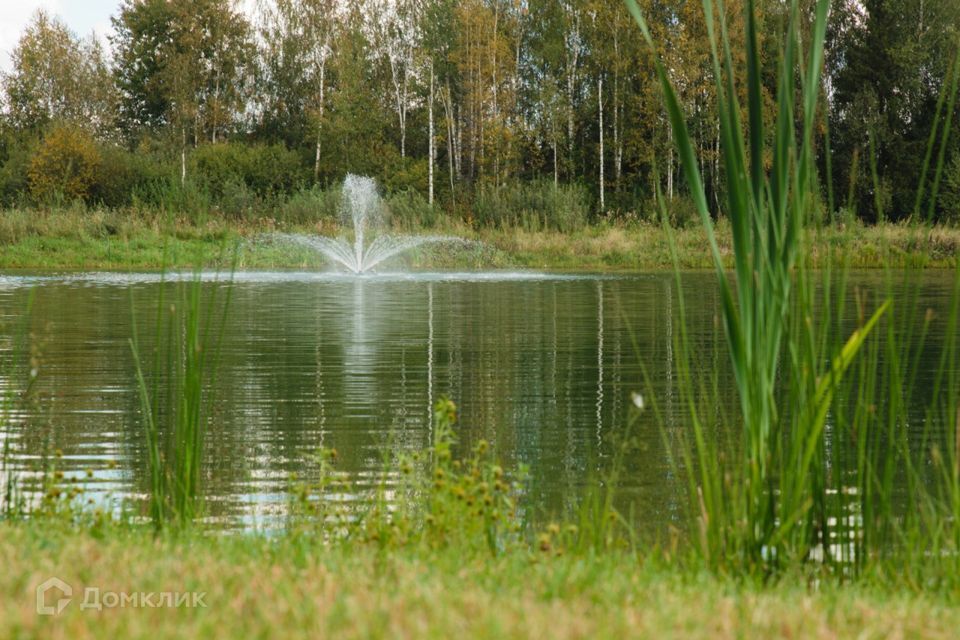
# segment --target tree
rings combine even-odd
[[[300,143],[312,124],[314,144],[314,180],[319,179],[324,117],[326,108],[330,61],[333,54],[333,44],[340,26],[341,7],[339,0],[275,0],[264,7],[265,20],[261,32],[263,45],[262,56],[266,89],[261,92],[266,101],[266,117],[273,119],[276,125],[274,134],[287,137],[289,142]]]
[[[114,90],[101,46],[94,37],[82,40],[72,33],[59,19],[51,17],[43,11],[37,11],[25,29],[12,54],[13,70],[2,77],[3,89],[11,123],[19,129],[40,132],[52,122],[65,122],[85,129],[102,137],[108,137],[113,129],[115,109]]]
[[[100,154],[90,135],[80,129],[64,125],[58,125],[51,130],[31,159],[28,173],[31,195],[40,202],[56,196],[72,199],[82,199],[88,196],[96,178],[97,170],[100,163]]]
[[[129,131],[167,129],[178,136],[181,154],[181,181],[186,178],[186,149],[189,142],[195,145],[205,140],[215,143],[233,128],[245,107],[254,54],[248,21],[231,0],[125,0],[118,17],[113,19],[116,32],[113,41],[117,54],[115,73],[122,97],[122,112]]]
[[[419,47],[421,37],[419,8],[416,0],[367,0],[369,21],[367,26],[370,31],[374,55],[388,65],[391,84],[391,94],[399,126],[401,157],[406,157],[407,116],[411,105],[411,86],[416,77],[415,52]]]
[[[913,212],[920,173],[948,64],[956,54],[960,19],[960,6],[953,0],[837,0],[834,7],[834,22],[828,68],[834,157],[834,165],[841,190],[847,184],[861,215],[873,219],[905,217]]]

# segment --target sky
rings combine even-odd
[[[117,12],[121,0],[0,0],[0,71],[8,72],[12,66],[10,56],[24,28],[38,9],[45,9],[49,14],[57,16],[75,33],[84,37],[94,32],[106,45],[106,37],[111,28],[110,17]],[[253,0],[245,0],[241,4],[248,8],[255,4]]]
[[[100,39],[104,39],[110,28],[110,17],[119,5],[119,0],[5,0],[0,3],[0,71],[9,71],[11,66],[10,55],[15,47],[21,33],[37,9],[45,9],[49,14],[59,16],[77,35],[86,36],[95,31]]]

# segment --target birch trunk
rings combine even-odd
[[[434,72],[433,63],[431,59],[430,66],[430,83],[428,105],[429,133],[428,156],[429,156],[428,185],[428,204],[432,207],[434,203],[434,172],[435,152],[434,129]]]
[[[605,211],[605,181],[604,140],[603,117],[603,80],[601,75],[598,79],[598,98],[599,152],[599,176],[600,212]]]

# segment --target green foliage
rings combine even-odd
[[[424,196],[419,191],[412,189],[404,189],[404,190],[387,195],[384,203],[391,223],[394,227],[402,229],[411,229],[432,228],[436,223],[440,213],[438,207],[431,207]]]
[[[407,546],[425,546],[431,548],[456,548],[466,552],[486,551],[495,555],[522,545],[524,528],[517,510],[517,499],[524,486],[526,471],[522,469],[511,479],[493,457],[488,442],[481,440],[463,457],[456,456],[457,440],[454,428],[457,418],[455,404],[442,398],[434,407],[432,444],[425,452],[402,455],[384,466],[376,498],[370,506],[352,508],[330,496],[350,489],[344,478],[335,472],[336,450],[324,449],[317,456],[318,478],[313,482],[300,484],[295,488],[294,517],[288,525],[295,534],[315,536],[325,540],[342,540],[349,544],[360,542],[391,549]],[[400,478],[394,488],[392,478]]]
[[[288,198],[281,203],[277,209],[278,220],[292,225],[305,225],[312,224],[322,221],[338,221],[342,197],[341,190],[337,187],[326,189],[317,186],[306,189],[302,189],[295,192]]]
[[[830,23],[828,69],[832,91],[830,118],[832,162],[837,175],[824,178],[836,180],[837,193],[845,193],[850,186],[860,216],[868,220],[895,219],[912,215],[917,203],[926,212],[931,194],[926,180],[924,159],[941,107],[937,97],[948,92],[950,65],[957,56],[960,33],[960,6],[952,0],[867,0],[862,3],[835,3]],[[942,141],[950,153],[960,148],[960,138],[952,131]],[[923,202],[915,203],[918,189],[927,190]]]
[[[587,191],[578,185],[555,185],[547,180],[533,183],[513,183],[499,187],[483,185],[477,189],[474,211],[475,222],[480,225],[499,228],[520,227],[530,230],[554,230],[565,232],[577,230],[586,224],[590,209]]]
[[[943,178],[944,182],[942,191],[940,195],[940,204],[943,220],[955,224],[960,223],[960,152],[953,159],[951,163],[945,169]]]
[[[99,145],[100,162],[97,167],[96,176],[91,189],[89,200],[99,205],[111,208],[125,207],[133,204],[136,194],[143,193],[163,178],[166,172],[162,165],[153,157],[130,151],[111,145]]]
[[[31,138],[26,136],[15,137],[7,135],[2,148],[2,162],[0,162],[0,202],[5,206],[12,206],[26,199],[29,189],[29,173],[30,161],[34,154],[36,144]]]
[[[304,172],[299,156],[281,145],[249,145],[237,143],[221,143],[200,146],[191,155],[190,161],[194,169],[195,180],[206,189],[214,200],[228,196],[236,198],[246,191],[250,195],[261,198],[267,198],[291,192]]]
[[[221,0],[148,0],[144,2],[125,0],[113,22],[115,34],[112,40],[116,52],[114,72],[120,95],[121,122],[128,133],[136,135],[143,131],[155,131],[167,123],[177,135],[181,146],[186,146],[187,132],[213,142],[232,129],[235,118],[242,111],[246,82],[250,77],[253,53],[248,22],[232,3]]]
[[[49,202],[61,198],[72,200],[85,200],[90,197],[100,169],[101,159],[100,151],[92,138],[81,130],[67,126],[58,126],[51,130],[45,137],[32,156],[28,170],[30,193],[37,202]]]
[[[195,222],[203,221],[214,207],[215,204],[207,191],[191,179],[182,182],[179,178],[169,174],[150,180],[135,190],[132,197],[133,205],[139,207],[156,208],[163,212],[169,213],[186,214],[189,219]]]
[[[115,117],[115,91],[102,49],[97,39],[81,40],[75,35],[57,18],[52,18],[43,11],[38,11],[24,31],[12,54],[13,70],[3,76],[3,87],[10,119],[13,125],[21,129],[39,131],[53,122],[68,122],[73,126],[106,135],[112,130]]]
[[[215,380],[223,318],[229,303],[229,285],[225,302],[218,300],[219,285],[214,286],[212,294],[205,291],[198,275],[191,283],[177,285],[177,295],[170,304],[161,295],[158,301],[153,351],[154,361],[151,371],[145,369],[140,337],[135,319],[130,343],[136,372],[146,444],[150,482],[149,515],[156,528],[189,526],[198,512],[202,493],[200,469],[204,455],[211,408],[210,390]]]

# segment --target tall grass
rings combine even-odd
[[[691,510],[700,552],[707,565],[719,571],[768,577],[799,566],[844,576],[863,571],[869,560],[942,545],[955,538],[953,519],[959,513],[950,501],[956,494],[956,433],[934,442],[937,426],[954,424],[956,392],[952,372],[955,348],[952,336],[937,372],[933,413],[920,423],[909,416],[910,384],[916,381],[926,325],[914,339],[916,309],[907,299],[895,307],[890,290],[879,299],[858,299],[855,327],[844,321],[845,278],[829,269],[812,275],[805,245],[805,224],[816,216],[819,198],[814,139],[829,1],[819,0],[802,16],[799,2],[793,0],[777,76],[776,117],[769,131],[764,120],[760,53],[755,1],[745,2],[746,110],[742,109],[737,82],[744,75],[735,67],[723,0],[703,0],[718,110],[727,212],[731,227],[734,269],[728,276],[716,238],[712,218],[682,107],[661,58],[656,57],[656,69],[683,169],[709,243],[722,300],[722,318],[732,374],[738,394],[738,435],[725,442],[715,423],[716,407],[703,400],[716,387],[697,374],[684,331],[677,334],[684,365],[681,377],[692,427],[681,443],[679,459],[687,474]],[[921,476],[922,461],[932,454],[942,472],[935,491]],[[625,0],[651,49],[657,49],[636,0]],[[801,56],[801,23],[810,18],[806,57]],[[911,445],[922,431],[920,447]]]
[[[206,443],[206,434],[213,404],[211,394],[216,382],[217,363],[225,317],[228,307],[231,287],[227,284],[225,300],[219,301],[219,285],[204,286],[198,272],[189,283],[175,283],[176,294],[170,302],[164,298],[165,283],[161,285],[156,314],[152,369],[147,373],[135,315],[130,344],[136,369],[136,375],[146,439],[146,449],[149,473],[149,516],[158,530],[168,526],[183,527],[192,523],[199,511],[201,469]]]
[[[582,228],[587,222],[590,211],[589,197],[585,189],[578,185],[556,185],[547,180],[529,183],[513,183],[500,186],[482,185],[477,188],[473,211],[477,225],[504,229],[511,228],[520,228],[530,231],[554,230],[564,232],[570,232]]]

